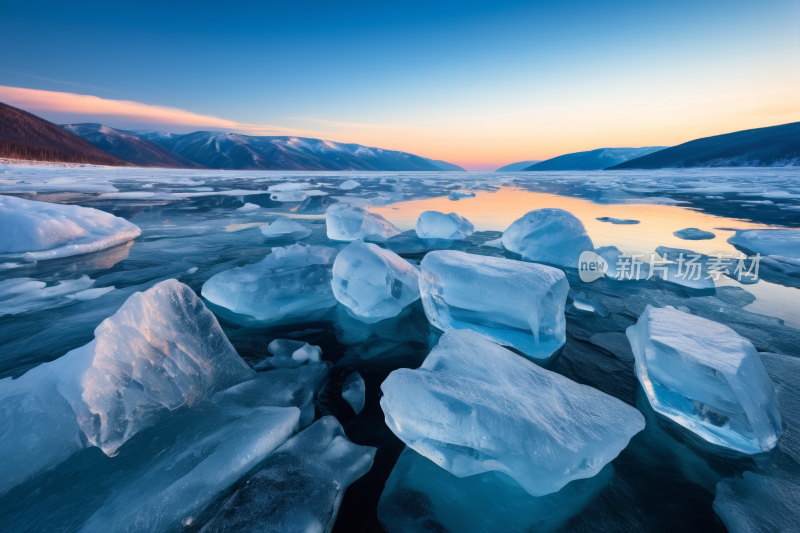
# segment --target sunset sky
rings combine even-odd
[[[369,2],[161,2],[5,2],[0,45],[0,100],[56,122],[98,122],[124,129],[156,129],[181,133],[207,128],[256,135],[300,135],[406,151],[455,163],[471,170],[492,170],[509,163],[604,147],[632,147],[677,144],[700,137],[800,120],[800,9],[796,0],[615,1]]]

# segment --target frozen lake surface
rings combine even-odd
[[[456,212],[474,224],[475,232],[452,248],[473,254],[518,259],[519,255],[484,243],[494,241],[514,221],[535,208],[564,208],[581,220],[595,247],[614,246],[629,254],[652,254],[661,246],[709,255],[741,253],[726,241],[741,229],[800,228],[800,171],[791,169],[716,169],[651,171],[496,173],[327,173],[216,171],[74,167],[0,166],[0,194],[94,208],[122,217],[142,229],[134,241],[93,253],[35,262],[0,255],[0,378],[17,377],[95,339],[95,327],[118,310],[130,295],[174,277],[200,295],[202,285],[217,273],[261,262],[274,249],[298,242],[341,249],[345,243],[327,239],[325,208],[332,203],[350,203],[380,215],[404,232],[413,231],[420,213],[427,211]],[[571,290],[566,311],[567,339],[562,352],[544,367],[638,408],[647,424],[602,474],[610,478],[586,504],[576,505],[575,515],[562,525],[566,531],[711,531],[723,528],[712,509],[717,483],[749,471],[770,472],[779,468],[790,479],[800,479],[797,450],[754,456],[737,455],[710,444],[653,411],[637,381],[626,333],[648,305],[669,306],[724,324],[753,343],[758,351],[800,357],[800,269],[764,260],[757,283],[745,284],[722,276],[711,290],[695,291],[655,280],[625,283],[603,278],[585,284],[574,270],[565,269]],[[404,445],[386,426],[380,404],[380,385],[394,369],[419,367],[443,333],[430,324],[418,299],[393,318],[370,324],[355,320],[340,303],[303,317],[264,323],[248,320],[206,301],[237,353],[253,368],[271,355],[266,347],[276,338],[303,341],[322,349],[321,359],[331,364],[329,377],[314,400],[315,418],[334,415],[353,444],[377,448],[373,467],[347,490],[333,531],[381,531],[378,501]],[[41,472],[0,496],[0,528],[4,531],[77,531],[141,475],[140,466],[173,454],[181,439],[157,423],[133,436],[111,457],[88,445],[49,471]],[[449,246],[424,242],[405,232],[380,244],[417,266],[429,250]],[[168,530],[197,531],[214,518],[237,487],[235,483],[216,496],[202,513]],[[342,396],[343,384],[356,372],[364,379],[364,407],[358,415]],[[271,239],[259,228],[288,217],[306,230]],[[407,509],[392,508],[393,515],[434,516],[419,490]],[[714,233],[713,239],[684,240],[673,234],[688,227]],[[784,440],[789,433],[796,418],[784,416]],[[173,416],[190,418],[192,408],[182,406]],[[618,224],[598,219],[639,220],[639,224]],[[434,519],[429,531],[445,531]]]

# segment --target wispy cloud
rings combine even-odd
[[[28,77],[41,80],[62,84],[92,89],[119,93],[119,91],[108,89],[78,84],[76,83],[68,82],[41,77],[28,74],[10,71],[4,70],[0,70],[0,72],[10,73],[11,74]]]
[[[108,99],[95,96],[3,86],[0,86],[0,101],[16,107],[31,111],[110,117],[115,117],[141,123],[221,129],[226,131],[257,135],[302,135],[311,133],[277,126],[242,123],[212,116],[198,114],[187,110],[132,101]]]

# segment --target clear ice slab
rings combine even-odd
[[[294,245],[275,249],[261,262],[224,271],[211,277],[202,287],[202,296],[212,303],[239,315],[243,315],[257,321],[273,321],[308,316],[337,304],[331,287],[332,269],[337,250],[330,247]]]
[[[380,215],[372,213],[361,207],[342,203],[336,203],[327,208],[326,215],[327,234],[329,239],[341,241],[353,241],[360,240],[383,241],[401,233],[399,229]]]
[[[658,308],[648,305],[636,324],[628,328],[626,332],[636,359],[635,372],[654,410],[711,442],[749,455],[772,450],[781,434],[781,418],[774,395],[773,386],[752,343],[724,325],[668,307]]]
[[[569,520],[586,508],[608,483],[613,475],[613,468],[609,463],[595,477],[571,482],[558,492],[540,497],[531,496],[513,479],[502,473],[493,471],[461,478],[455,476],[407,446],[394,467],[382,493],[378,508],[378,518],[387,533],[427,533],[440,530],[463,533],[552,533],[560,530]],[[409,512],[409,504],[414,504],[414,512]]]
[[[8,196],[0,196],[0,225],[3,229],[3,234],[0,240],[0,255],[20,256],[29,261],[50,259],[94,252],[133,240],[141,235],[141,229],[124,219],[96,209],[70,205],[56,204],[30,200]]]
[[[115,314],[96,327],[94,341],[51,362],[40,365],[15,380],[8,378],[0,381],[0,400],[5,408],[0,413],[2,433],[0,455],[5,458],[0,464],[0,494],[41,470],[52,467],[87,445],[99,446],[107,455],[114,455],[119,447],[142,429],[151,425],[166,411],[193,404],[218,391],[252,378],[256,375],[237,354],[214,317],[190,288],[175,280],[166,280],[141,293],[134,293]]]
[[[594,246],[581,221],[569,212],[561,209],[553,208],[545,208],[531,211],[511,224],[503,233],[502,242],[506,249],[519,254],[527,260],[545,263],[563,267],[578,268],[579,257],[583,251],[594,251]]]
[[[347,439],[338,420],[327,415],[286,442],[266,459],[261,469],[227,500],[201,531],[205,533],[250,532],[299,533],[330,533],[337,517],[340,504],[348,487],[371,469],[376,449],[357,445]]]
[[[416,228],[416,233],[418,237],[428,239],[437,239],[462,240],[474,232],[474,226],[470,221],[455,213],[446,214],[438,211],[426,211],[421,213],[417,221]]]
[[[381,248],[374,244],[355,241],[343,249],[336,258],[333,267],[332,289],[337,300],[346,307],[350,315],[366,323],[372,323],[396,316],[407,306],[419,298],[420,294],[417,269],[395,253]]]
[[[393,371],[381,386],[384,395],[380,402],[388,427],[410,447],[459,478],[497,470],[511,477],[533,496],[541,496],[557,492],[571,481],[593,477],[627,445],[630,438],[644,428],[644,417],[635,409],[613,397],[544,369],[469,330],[450,330],[445,333],[418,370],[402,369]]]
[[[437,251],[428,253],[422,261],[419,285],[425,312],[432,324],[442,330],[459,329],[472,329],[497,343],[517,348],[533,359],[547,359],[563,346],[566,338],[565,304],[569,288],[566,277],[562,271],[552,267],[507,259],[469,254],[457,251]]]

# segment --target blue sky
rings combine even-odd
[[[795,0],[675,2],[637,2],[342,2],[6,2],[3,8],[4,31],[0,34],[0,85],[165,106],[230,121],[243,133],[257,133],[246,126],[269,125],[299,134],[410,151],[433,158],[450,160],[478,171],[518,160],[553,157],[562,153],[611,146],[669,145],[712,134],[800,120],[800,10]],[[73,114],[42,102],[29,110],[56,122],[101,122],[118,127],[151,127],[174,131],[227,128],[223,126],[170,123],[147,116],[94,115],[77,106]]]

